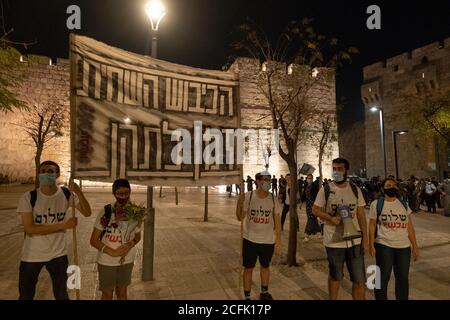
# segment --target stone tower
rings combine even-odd
[[[374,107],[383,108],[384,117],[387,175],[395,175],[394,131],[408,130],[408,134],[396,135],[397,146],[396,150],[398,166],[399,178],[405,179],[413,175],[420,177],[435,176],[441,180],[444,171],[448,171],[450,160],[450,150],[442,139],[424,139],[416,134],[408,116],[409,108],[401,97],[406,94],[413,95],[432,94],[438,90],[450,90],[450,37],[443,41],[434,43],[365,67],[363,68],[364,81],[361,89],[362,97],[365,107],[365,138],[367,177],[384,176],[383,156],[380,135],[380,124],[378,111],[371,113],[370,108]]]

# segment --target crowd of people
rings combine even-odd
[[[369,253],[375,259],[380,271],[380,286],[375,289],[375,299],[380,300],[388,299],[387,290],[392,271],[395,277],[395,297],[399,300],[407,300],[409,296],[409,270],[411,259],[415,260],[419,259],[419,250],[411,214],[421,209],[421,205],[425,204],[429,212],[436,213],[436,206],[445,208],[444,214],[450,216],[450,181],[447,176],[440,184],[433,178],[419,179],[412,177],[406,181],[398,180],[391,176],[381,180],[380,176],[369,180],[349,177],[350,164],[346,159],[338,158],[333,160],[332,171],[332,179],[324,179],[322,183],[311,174],[298,178],[298,193],[295,198],[298,203],[293,203],[290,194],[293,181],[289,173],[278,179],[267,171],[257,174],[254,180],[247,175],[247,193],[242,192],[238,200],[237,213],[238,220],[242,221],[244,230],[242,255],[244,271],[244,292],[246,299],[250,299],[251,275],[258,258],[261,265],[261,299],[273,299],[268,292],[269,268],[273,253],[279,249],[284,223],[291,207],[305,204],[307,219],[304,242],[308,241],[310,236],[317,234],[322,237],[328,260],[329,268],[328,286],[330,299],[337,299],[340,285],[344,276],[343,269],[345,263],[353,283],[352,294],[354,300],[365,299],[366,274],[364,256]],[[355,231],[345,229],[343,219],[351,219]],[[261,208],[265,208],[265,219],[254,219],[261,212]],[[299,230],[298,214],[294,219],[295,227]],[[279,211],[275,200],[276,196],[281,204]],[[266,239],[258,239],[257,235],[266,234]],[[257,188],[253,192],[254,182]],[[368,208],[369,215],[365,216]]]
[[[260,300],[274,299],[269,292],[270,264],[274,253],[280,254],[281,236],[286,217],[305,202],[307,219],[304,241],[316,234],[322,235],[329,266],[328,285],[330,299],[337,299],[344,266],[346,264],[353,286],[352,294],[354,299],[364,299],[366,278],[364,256],[368,254],[372,255],[380,269],[381,287],[375,289],[375,297],[380,300],[387,299],[387,289],[390,276],[393,270],[396,280],[395,298],[404,300],[409,298],[409,268],[411,257],[416,260],[420,257],[411,214],[425,202],[429,212],[436,212],[436,206],[445,206],[445,214],[449,215],[450,182],[447,177],[441,184],[434,179],[418,179],[411,177],[407,182],[388,177],[382,181],[379,177],[366,181],[348,178],[350,164],[346,159],[338,158],[332,161],[332,180],[326,178],[322,184],[310,174],[295,181],[289,174],[278,179],[267,171],[259,172],[254,179],[247,177],[247,192],[240,192],[236,209],[236,216],[242,223],[242,255],[244,294],[246,299],[251,299],[252,273],[258,260],[260,264],[261,287]],[[68,216],[66,212],[69,207],[75,208],[87,218],[92,214],[90,204],[77,184],[70,180],[69,188],[58,186],[56,182],[60,174],[60,168],[55,162],[45,161],[38,167],[40,187],[35,190],[25,193],[19,201],[17,212],[21,214],[25,235],[19,270],[19,299],[30,300],[34,298],[39,275],[44,265],[50,274],[55,298],[60,300],[69,299],[67,291],[67,272],[68,264],[66,230],[75,228],[78,222],[77,218]],[[113,201],[105,205],[98,213],[92,229],[90,245],[98,251],[97,263],[99,287],[102,292],[102,299],[111,300],[116,293],[117,299],[127,299],[127,288],[130,284],[137,244],[141,239],[141,221],[123,219],[131,205],[134,213],[139,209],[130,202],[131,188],[127,179],[117,179],[112,186]],[[296,181],[298,185],[298,193],[293,198],[291,191]],[[291,219],[300,230],[298,214]],[[354,231],[344,229],[344,219],[347,226],[352,222]],[[369,207],[369,222],[364,211]]]

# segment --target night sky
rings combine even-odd
[[[274,37],[280,33],[287,22],[304,17],[314,17],[316,30],[324,34],[337,37],[342,44],[359,48],[360,53],[351,64],[338,71],[337,84],[337,100],[345,106],[339,116],[339,127],[343,128],[363,119],[364,113],[360,95],[360,87],[362,80],[362,67],[401,53],[450,36],[450,0],[430,0],[417,3],[409,0],[373,1],[329,1],[237,0],[162,0],[166,6],[168,13],[160,25],[158,48],[158,58],[186,65],[210,69],[220,69],[226,62],[229,55],[233,53],[230,44],[237,36],[236,27],[248,16]],[[145,0],[0,0],[3,5],[5,29],[15,28],[9,39],[16,41],[37,42],[28,49],[19,48],[24,53],[40,54],[52,57],[68,58],[68,37],[66,8],[73,3],[79,5],[82,12],[82,29],[76,33],[89,36],[113,46],[143,54],[147,52],[150,33],[150,24],[143,10]],[[372,4],[380,5],[382,14],[382,30],[368,30],[366,26],[366,8]]]

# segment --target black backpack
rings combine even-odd
[[[33,189],[35,190],[30,191],[30,203],[33,211],[34,208],[37,200],[37,189]],[[61,188],[68,202],[69,201],[71,194],[70,190],[69,189],[65,187],[61,187]],[[26,232],[24,232],[24,239],[26,236]]]
[[[273,207],[272,214],[274,220],[275,217],[275,202],[274,198],[273,193],[270,193],[272,197]],[[253,193],[253,191],[251,191],[250,197],[249,201],[248,210],[250,209],[251,201]]]
[[[30,192],[30,203],[32,207],[32,209],[34,209],[37,199],[37,189],[35,189]],[[68,201],[69,201],[71,194],[70,190],[69,189],[65,187],[61,187],[62,190],[67,200]]]
[[[328,200],[331,192],[329,184],[326,184],[322,187],[324,188],[326,204],[325,202],[325,208],[327,208]],[[358,193],[357,186],[350,181],[347,183],[349,183],[353,193],[358,201]]]
[[[110,204],[104,206],[104,213],[103,217],[105,217],[106,221],[106,226],[103,231],[102,230],[100,237],[100,239],[101,241],[106,233],[106,229],[108,226],[111,218],[112,212],[112,205]]]
[[[378,235],[378,230],[379,218],[382,212],[384,204],[385,199],[384,197],[380,197],[375,201],[377,201],[376,206],[377,215],[376,224],[375,234],[374,238],[376,239]],[[404,201],[402,199],[398,199],[402,204],[406,211],[408,211],[408,204]]]

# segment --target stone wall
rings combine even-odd
[[[15,111],[4,114],[0,117],[0,174],[7,175],[10,182],[30,182],[34,181],[35,166],[34,165],[34,158],[36,150],[32,138],[25,133],[24,129],[20,127],[20,116],[21,111]],[[37,62],[23,62],[27,69],[25,81],[15,91],[20,99],[29,102],[35,102],[44,104],[52,100],[56,100],[66,107],[68,114],[70,109],[69,100],[69,64],[67,60],[59,59],[55,63],[48,58],[40,57]],[[57,138],[50,142],[47,149],[45,149],[40,160],[51,160],[55,161],[60,165],[61,171],[61,181],[67,181],[70,170],[70,154],[69,131],[66,131],[63,137]]]
[[[18,118],[18,111],[0,116],[0,174],[8,175],[10,182],[31,182],[34,178],[34,160],[35,148],[31,145],[32,141],[21,128],[13,124]],[[55,63],[46,58],[37,63],[27,63],[28,76],[22,86],[16,90],[19,96],[44,103],[50,99],[60,99],[62,104],[66,106],[69,114],[69,65],[67,60],[59,59]],[[272,128],[272,119],[266,100],[257,85],[257,76],[261,70],[260,64],[255,60],[240,58],[235,61],[231,69],[239,73],[240,81],[240,109],[242,121],[241,128]],[[61,181],[67,181],[70,170],[70,146],[69,131],[66,131],[63,137],[57,139],[43,154],[42,160],[52,159],[61,165]],[[320,108],[335,116],[336,111],[334,73],[325,89],[317,85],[312,92],[322,98]],[[318,153],[315,146],[305,140],[303,144],[299,147],[297,157],[299,166],[305,162],[314,165],[318,176]],[[249,175],[253,176],[264,169],[264,159],[250,148],[246,155],[244,167],[244,176]],[[286,174],[288,170],[286,163],[278,155],[270,157],[270,172],[275,175]],[[337,142],[330,145],[330,155],[326,157],[323,165],[325,177],[331,177],[331,159],[338,156],[339,150]],[[294,66],[293,77],[307,72],[310,77],[311,71],[304,67]]]
[[[366,163],[365,150],[365,128],[363,122],[356,122],[350,127],[340,131],[339,140],[339,146],[340,156],[347,159],[350,163],[350,173],[354,175],[363,176],[365,175],[365,167]]]
[[[385,137],[387,170],[387,175],[395,175],[395,163],[393,139],[393,131],[408,130],[406,135],[397,135],[397,153],[399,174],[399,178],[406,178],[412,175],[421,177],[432,176],[441,177],[444,170],[448,170],[448,150],[443,142],[438,139],[424,139],[417,135],[408,118],[409,107],[401,97],[407,94],[433,94],[437,89],[450,90],[450,37],[443,41],[434,43],[365,67],[363,71],[364,75],[364,82],[361,88],[362,96],[366,108],[365,117],[365,130],[366,162],[368,176],[384,176],[383,161],[383,155],[381,145],[379,112],[370,112],[371,107],[381,107],[384,111]]]
[[[240,108],[243,128],[273,128],[271,113],[266,97],[259,86],[258,76],[262,70],[262,66],[259,61],[247,58],[238,58],[233,64],[230,69],[239,74],[240,86]],[[334,70],[320,69],[320,72],[332,72],[331,77],[327,78],[325,87],[318,82],[308,91],[316,96],[310,99],[320,97],[320,103],[317,107],[336,117],[335,85]],[[318,165],[318,152],[317,147],[309,138],[302,141],[297,151],[297,161],[299,168],[304,162],[312,165],[317,169],[314,173],[315,176],[319,174]],[[264,161],[262,157],[255,154],[250,154],[246,160],[251,163],[244,163],[244,176],[250,175],[253,176],[258,172],[264,169]],[[278,177],[289,172],[286,162],[278,154],[271,157],[269,171]],[[338,143],[335,142],[329,145],[329,154],[324,158],[323,169],[324,178],[331,178],[331,160],[339,155],[339,150]],[[311,69],[304,66],[292,65],[292,77],[311,77]],[[288,66],[282,66],[278,68],[288,73]],[[336,125],[332,129],[337,137]],[[311,127],[307,127],[312,131],[317,130]],[[256,161],[258,165],[253,165]]]

